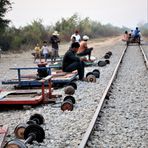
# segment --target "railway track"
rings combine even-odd
[[[78,148],[91,147],[91,148],[106,147],[148,147],[148,130],[146,122],[148,119],[146,116],[146,110],[148,110],[148,102],[146,98],[148,95],[148,91],[146,91],[148,82],[148,71],[145,69],[148,68],[148,59],[146,55],[142,46],[129,46],[124,49],[111,78],[104,92],[100,101],[93,117],[85,134],[84,135],[82,140]],[[133,135],[136,133],[136,136]]]
[[[101,119],[105,121],[107,120],[102,118],[106,115],[105,109],[112,109],[113,111],[115,105],[111,105],[109,104],[114,96],[112,96],[113,92],[118,85],[110,85],[112,86],[107,88],[109,88],[109,93],[106,89],[107,83],[111,83],[110,79],[114,72],[115,74],[113,80],[117,80],[116,77],[118,78],[120,74],[118,75],[116,74],[115,69],[120,72],[120,66],[118,70],[116,65],[121,56],[124,52],[125,46],[120,42],[115,45],[100,49],[98,47],[98,53],[95,55],[99,58],[99,57],[103,57],[104,53],[111,50],[113,54],[110,59],[110,63],[103,67],[94,66],[85,68],[85,74],[92,71],[97,68],[99,69],[101,74],[99,79],[97,79],[96,83],[89,83],[85,82],[77,81],[78,89],[75,93],[76,103],[72,112],[67,111],[63,112],[60,108],[60,103],[55,108],[50,104],[38,106],[34,108],[24,110],[2,111],[0,114],[0,121],[1,125],[8,124],[10,138],[9,136],[5,139],[8,141],[15,138],[13,131],[17,124],[26,122],[30,116],[34,113],[39,113],[43,115],[45,119],[45,123],[42,126],[45,131],[45,139],[43,143],[39,144],[36,142],[30,145],[28,144],[28,148],[32,148],[32,147],[36,148],[40,147],[41,148],[62,148],[60,147],[67,148],[77,148],[81,142],[82,139],[98,105],[98,104],[102,98],[102,94],[106,91],[107,97],[105,95],[103,96],[109,99],[108,104],[102,103],[104,105],[101,109],[101,114],[98,115],[101,116],[97,122],[100,126],[91,126],[94,131],[94,135],[87,139],[84,147],[108,147],[95,142],[98,141],[105,141],[101,139],[103,132],[102,133],[99,131],[106,129],[106,127],[99,127],[104,125],[104,123],[100,123]],[[137,51],[141,57],[137,56],[137,60],[140,59],[139,63],[141,63],[139,67],[145,68],[143,61],[143,57],[138,47],[138,46],[130,47],[129,45],[130,50],[125,48],[125,51]],[[7,65],[10,64],[9,67],[17,63],[21,58],[12,59],[14,62],[11,64],[9,59],[7,64],[3,57],[2,62],[0,65],[1,69],[3,68],[5,64]],[[2,69],[4,70],[0,72],[1,78],[9,76],[13,76],[13,73],[7,73],[7,69]],[[56,89],[54,93],[65,95],[63,89]],[[94,137],[98,132],[101,137],[93,142],[92,141]],[[32,60],[28,56],[27,65],[31,65]],[[122,62],[121,69],[126,60],[122,59],[121,62]],[[132,66],[129,67],[133,72],[135,68]],[[59,97],[58,101],[62,101],[64,99]],[[95,131],[97,127],[102,130]],[[146,51],[147,46],[144,46]],[[90,133],[93,133],[90,129]],[[125,56],[129,54],[125,54],[124,58]],[[96,118],[98,117],[96,113]],[[135,54],[132,55],[135,57]],[[112,115],[108,115],[109,117]],[[137,78],[139,74],[138,73]]]

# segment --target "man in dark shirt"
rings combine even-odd
[[[79,71],[78,72],[79,78],[79,80],[83,80],[84,76],[84,62],[80,60],[80,59],[76,54],[80,45],[78,42],[74,42],[76,43],[72,43],[71,47],[65,54],[63,58],[62,69],[64,72],[71,72],[75,70]]]
[[[50,39],[50,42],[52,46],[52,51],[51,62],[56,62],[56,57],[60,56],[59,55],[58,51],[59,49],[59,45],[60,41],[58,32],[56,31],[54,31]]]

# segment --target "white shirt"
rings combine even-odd
[[[43,54],[48,54],[49,53],[49,49],[48,46],[42,46],[42,50],[41,48]]]
[[[75,35],[77,34],[73,34],[71,37],[71,41],[74,36],[76,38],[76,42],[80,42],[81,38],[81,36],[79,34]]]

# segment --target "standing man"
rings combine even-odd
[[[84,62],[80,60],[80,59],[76,54],[77,51],[80,46],[78,42],[73,42],[75,43],[72,43],[71,47],[65,54],[63,58],[62,69],[64,72],[71,72],[75,70],[79,71],[78,72],[79,78],[79,80],[83,80],[84,76]]]
[[[81,37],[78,30],[74,31],[76,32],[71,36],[71,42],[73,39],[74,36],[75,38],[75,42],[79,42],[78,43],[81,41]]]
[[[58,45],[60,42],[59,35],[57,31],[54,31],[50,39],[50,42],[52,46],[52,51],[51,62],[53,62],[51,63],[56,62],[56,57],[60,56],[59,55],[58,50],[59,52],[59,45]]]

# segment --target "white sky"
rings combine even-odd
[[[7,13],[6,18],[10,19],[12,21],[11,25],[13,25],[16,27],[24,26],[31,23],[31,21],[38,19],[42,19],[44,25],[49,25],[53,24],[53,26],[56,21],[59,21],[62,17],[65,18],[70,17],[75,13],[77,13],[82,19],[86,17],[88,17],[93,20],[96,21],[100,22],[103,24],[111,23],[111,24],[116,26],[123,27],[121,26],[134,27],[138,25],[136,24],[142,23],[146,23],[147,21],[147,11],[148,13],[147,2],[148,0],[72,0],[74,1],[68,0],[12,0],[10,1],[15,3],[11,6],[13,7],[11,11]]]

